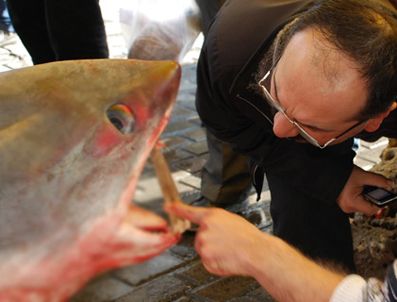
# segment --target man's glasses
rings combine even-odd
[[[258,85],[262,88],[264,95],[265,93],[265,98],[269,105],[284,115],[285,118],[294,126],[298,129],[299,133],[306,141],[315,146],[321,149],[323,149],[330,145],[333,142],[340,138],[347,133],[364,122],[365,121],[359,121],[339,135],[329,140],[325,143],[321,145],[317,140],[313,137],[298,123],[289,117],[279,103],[279,102],[274,99],[268,90],[263,83],[268,79],[273,69],[272,67],[258,83]]]

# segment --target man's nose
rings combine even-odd
[[[297,127],[291,123],[283,113],[279,112],[277,112],[274,117],[273,131],[276,136],[281,138],[294,137],[298,135],[299,131]]]

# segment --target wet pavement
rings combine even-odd
[[[73,298],[72,302],[93,302],[112,301],[116,302],[153,301],[203,302],[220,301],[273,301],[254,279],[239,277],[218,277],[206,272],[193,248],[194,233],[187,233],[177,245],[161,255],[143,264],[127,267],[109,272],[92,281]],[[202,40],[201,35],[182,63],[182,83],[169,125],[161,136],[166,145],[164,151],[183,201],[191,202],[200,196],[200,170],[208,155],[205,134],[195,110],[194,99],[196,86],[195,79],[195,70]],[[162,198],[152,164],[148,163],[139,181],[134,202],[162,215]],[[6,71],[31,65],[30,57],[15,34],[0,41],[0,72]],[[102,0],[102,4],[111,58],[125,58],[127,52],[117,19],[117,11],[109,0]],[[378,156],[387,143],[386,138],[371,144],[361,143],[355,162],[366,170],[379,161]],[[269,212],[270,194],[265,184],[260,203],[255,203],[255,196],[250,196],[250,201],[265,221],[263,231],[271,232],[271,221]]]

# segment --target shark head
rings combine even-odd
[[[179,87],[180,75],[180,65],[170,61],[106,60],[81,60],[44,64],[0,74],[0,297],[8,301],[31,301],[61,300],[69,296],[80,286],[95,274],[114,267],[140,261],[158,253],[176,241],[176,237],[164,232],[162,237],[147,234],[134,226],[141,217],[151,217],[136,209],[131,204],[137,181],[146,159],[168,120]]]

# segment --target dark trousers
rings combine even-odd
[[[314,259],[318,259],[329,261],[334,264],[342,265],[346,269],[350,271],[355,271],[355,267],[353,259],[353,247],[351,229],[348,216],[339,207],[336,202],[331,205],[324,204],[322,200],[316,200],[289,185],[287,177],[276,176],[268,173],[266,175],[269,187],[271,191],[271,213],[273,221],[273,230],[274,234],[301,250],[305,254]]]
[[[242,201],[247,198],[251,188],[251,184],[248,161],[247,157],[238,153],[234,152],[229,144],[219,140],[209,132],[207,132],[207,141],[209,152],[209,158],[204,166],[202,170],[202,176],[201,195],[212,202],[212,204],[223,207],[235,203]]]
[[[10,16],[16,32],[19,36],[32,58],[33,63],[37,64],[61,60],[77,59],[108,58],[108,50],[104,25],[98,0],[8,0],[8,5]]]

